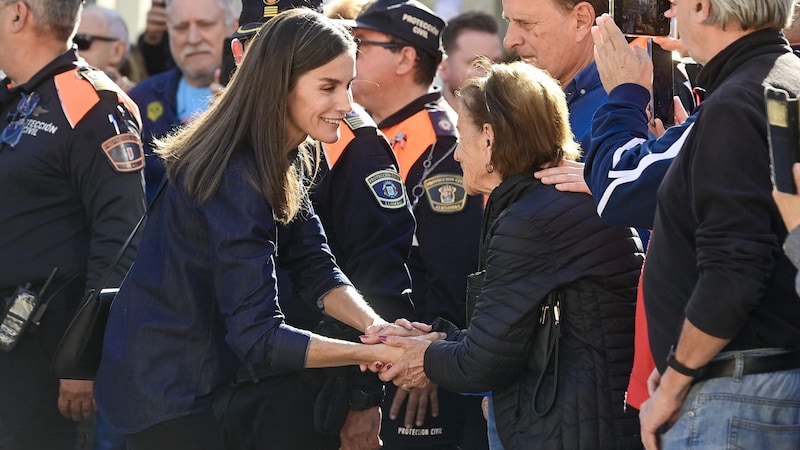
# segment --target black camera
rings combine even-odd
[[[624,34],[631,36],[666,36],[670,35],[670,20],[663,15],[671,6],[669,0],[609,0],[609,13],[620,28]]]

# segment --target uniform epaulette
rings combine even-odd
[[[437,137],[450,136],[455,137],[457,136],[455,127],[450,116],[446,110],[438,109],[428,109],[429,116]]]
[[[377,126],[373,119],[358,105],[353,104],[353,110],[345,115],[343,120],[354,133],[355,134],[360,134],[364,132],[368,132],[371,133],[377,130]]]
[[[103,71],[88,67],[79,67],[79,74],[85,79],[90,82],[95,89],[99,91],[112,91],[116,92],[120,90],[117,84],[108,77]]]
[[[88,66],[78,66],[78,72],[81,77],[90,83],[96,91],[108,91],[116,93],[119,102],[123,104],[136,120],[137,128],[141,129],[142,123],[138,106],[132,101],[129,97],[104,71]]]

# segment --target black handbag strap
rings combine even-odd
[[[551,335],[550,344],[547,350],[547,361],[544,367],[544,371],[538,379],[533,391],[533,401],[532,401],[534,413],[541,417],[546,415],[552,408],[555,402],[558,382],[559,347],[559,342],[561,335],[560,321],[561,299],[562,296],[560,291],[554,291],[549,294],[542,307],[550,309],[544,313],[553,317],[548,317],[542,326],[547,326]],[[551,366],[553,368],[552,373],[552,383],[553,385],[548,397],[544,401],[543,408],[539,409],[539,397],[543,381],[550,370]]]
[[[155,195],[143,214],[115,256],[113,261],[110,266],[108,271],[102,282],[93,291],[92,296],[97,296],[103,288],[107,287],[117,267],[148,215],[153,209],[157,201],[164,190],[168,182],[168,178],[164,176]]]

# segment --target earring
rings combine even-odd
[[[495,169],[491,163],[489,163],[485,165],[485,169],[487,173],[493,173]]]

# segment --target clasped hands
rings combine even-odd
[[[425,374],[423,367],[425,352],[431,342],[445,338],[447,334],[439,332],[433,332],[430,325],[418,322],[411,322],[406,319],[399,319],[392,325],[371,327],[366,330],[366,334],[360,337],[362,342],[366,344],[385,344],[387,349],[386,358],[382,361],[376,361],[368,365],[361,365],[362,371],[367,370],[377,373],[380,379],[386,382],[391,381],[396,385],[407,391],[413,388],[425,387],[431,383]]]

